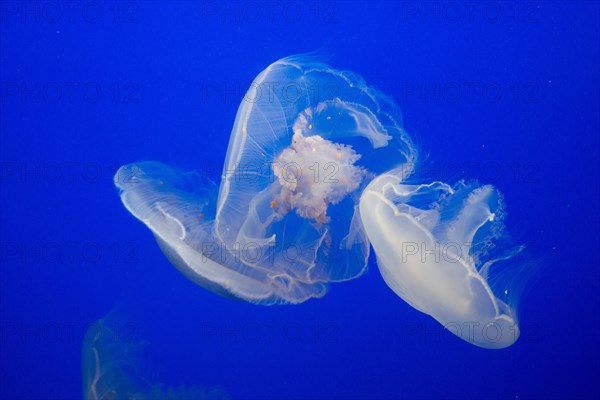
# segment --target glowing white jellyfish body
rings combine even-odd
[[[195,176],[159,163],[143,162],[122,167],[114,179],[128,210],[151,229],[167,257],[191,280],[217,293],[261,304],[296,303],[325,295],[329,282],[352,279],[365,272],[370,247],[361,225],[358,206],[361,191],[374,176],[402,164],[409,170],[416,159],[416,149],[401,127],[400,116],[393,102],[352,73],[336,70],[307,56],[295,56],[276,61],[257,76],[239,108],[231,135],[218,196],[213,196]]]
[[[494,242],[502,239],[504,235],[502,221],[504,212],[501,196],[493,187],[461,183],[453,187],[441,182],[421,185],[406,185],[392,172],[377,177],[365,190],[360,201],[360,210],[363,223],[374,249],[382,276],[390,288],[413,307],[432,316],[456,335],[471,343],[484,348],[504,348],[514,343],[519,335],[515,299],[508,289],[510,283],[505,274],[511,270],[505,264],[523,248],[517,248],[503,253],[494,246]]]

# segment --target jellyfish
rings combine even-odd
[[[472,182],[414,182],[412,175],[419,158],[417,148],[403,128],[400,112],[392,99],[365,83],[359,75],[332,68],[309,54],[284,58],[270,65],[255,78],[237,111],[219,185],[201,180],[199,172],[188,172],[157,162],[145,161],[122,166],[114,178],[125,207],[152,231],[166,257],[192,281],[220,295],[259,304],[299,303],[325,295],[330,283],[353,279],[366,272],[371,244],[375,252],[377,264],[389,288],[415,308],[430,315],[462,339],[485,348],[503,348],[515,342],[520,334],[517,317],[520,270],[514,260],[523,248],[512,244],[503,224],[505,209],[501,193],[493,187]]]
[[[149,358],[148,354],[149,342],[138,337],[139,331],[137,324],[124,318],[121,310],[114,309],[104,317],[91,324],[83,340],[81,357],[82,365],[82,376],[83,396],[85,400],[154,400],[162,399],[169,400],[198,400],[225,399],[229,398],[229,394],[222,389],[217,387],[189,386],[181,385],[175,387],[167,386],[152,379],[148,367]]]
[[[524,246],[511,246],[503,222],[506,213],[502,196],[493,186],[461,181],[452,186],[439,181],[423,184],[406,184],[394,170],[375,178],[364,191],[360,201],[360,213],[364,227],[374,249],[379,269],[386,283],[400,297],[416,309],[430,315],[458,337],[479,347],[496,349],[512,345],[518,338],[520,333],[517,316],[519,294],[521,289],[519,275],[521,265],[514,258],[523,251]]]
[[[335,70],[309,54],[284,58],[270,65],[255,78],[238,110],[231,135],[219,188],[201,180],[196,172],[186,172],[158,162],[141,162],[124,165],[114,177],[125,207],[152,231],[166,257],[192,281],[218,294],[259,304],[298,303],[326,294],[329,283],[356,278],[366,271],[370,247],[363,228],[358,207],[361,192],[373,177],[393,168],[409,173],[417,158],[416,148],[401,126],[401,116],[393,101],[377,90],[367,85],[361,77],[351,72]]]

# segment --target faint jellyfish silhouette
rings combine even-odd
[[[161,383],[153,382],[147,369],[148,361],[147,349],[149,344],[146,340],[139,340],[136,325],[124,319],[117,310],[113,310],[107,315],[90,326],[82,344],[82,374],[83,396],[84,400],[156,400],[160,399],[171,400],[207,400],[228,399],[229,395],[224,390],[214,387],[210,388],[199,386],[186,386],[168,387]]]

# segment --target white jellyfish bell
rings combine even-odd
[[[409,171],[416,159],[416,149],[401,127],[401,117],[393,102],[381,93],[370,87],[357,74],[335,70],[307,55],[284,58],[270,65],[255,79],[239,108],[231,135],[218,195],[193,173],[187,173],[157,162],[144,162],[123,166],[115,175],[115,183],[128,210],[152,230],[163,251],[175,266],[193,281],[217,293],[260,304],[297,303],[326,294],[328,283],[355,278],[365,272],[370,248],[361,225],[358,204],[361,192],[372,178],[401,164]]]
[[[453,187],[441,182],[418,185],[401,184],[402,177],[392,171],[375,178],[364,191],[360,201],[361,218],[376,255],[379,268],[385,281],[394,292],[416,309],[429,314],[457,336],[475,345],[486,348],[503,348],[515,343],[520,333],[517,316],[519,280],[515,278],[514,257],[523,250],[522,246],[505,248],[495,244],[507,239],[503,224],[504,208],[501,195],[490,185],[481,186],[460,182]]]

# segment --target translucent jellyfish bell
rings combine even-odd
[[[115,185],[120,189],[121,199],[126,208],[152,231],[162,251],[178,270],[195,283],[222,296],[247,298],[261,295],[260,290],[263,286],[260,276],[240,273],[236,269],[241,267],[239,261],[225,252],[214,238],[212,233],[217,191],[216,185],[201,178],[201,174],[194,172],[187,172],[156,162],[148,161],[124,165],[119,169],[114,178]]]
[[[310,296],[323,294],[320,283],[350,279],[365,271],[369,248],[361,227],[357,206],[360,192],[374,175],[401,164],[410,165],[415,161],[416,152],[412,143],[400,126],[400,116],[392,101],[366,84],[359,76],[349,72],[335,70],[306,56],[295,56],[280,60],[271,65],[256,78],[238,111],[228,149],[218,200],[215,233],[228,248],[251,246],[270,256],[261,260],[261,267],[270,270],[270,279],[278,280],[290,290],[299,282],[312,284],[318,291]]]
[[[365,229],[374,249],[382,276],[393,291],[415,308],[430,315],[459,337],[475,345],[486,348],[504,348],[514,343],[520,334],[516,312],[518,293],[513,292],[515,282],[505,275],[515,273],[509,266],[511,258],[521,251],[521,247],[502,252],[494,243],[505,238],[502,221],[504,214],[501,196],[492,186],[460,183],[453,187],[441,182],[422,185],[400,184],[401,178],[393,171],[375,178],[365,190],[360,201],[360,212]]]
[[[353,279],[366,271],[369,249],[358,211],[359,195],[372,177],[403,164],[407,174],[416,159],[416,149],[401,127],[401,118],[393,102],[352,73],[336,70],[307,56],[292,56],[273,63],[255,79],[239,108],[231,135],[216,203],[204,187],[189,174],[159,163],[145,162],[122,167],[114,179],[125,206],[152,230],[165,254],[190,279],[218,293],[257,303],[297,303],[326,294],[328,282]]]

